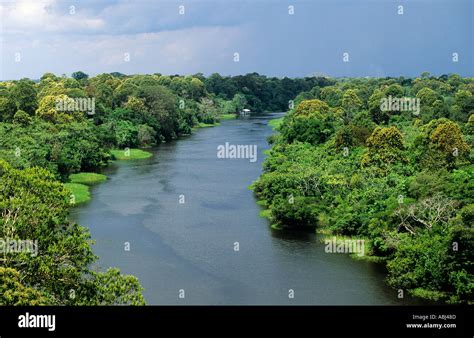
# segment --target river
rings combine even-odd
[[[260,208],[248,187],[262,172],[263,151],[269,147],[266,138],[274,132],[267,124],[269,119],[279,114],[265,114],[244,119],[223,121],[221,126],[201,129],[191,135],[153,149],[154,157],[144,160],[115,162],[103,171],[109,180],[91,188],[92,201],[72,209],[71,218],[90,229],[95,244],[92,249],[100,257],[97,268],[118,267],[123,273],[136,275],[144,288],[144,295],[148,304],[176,305],[193,304],[263,304],[287,305],[294,304],[336,305],[377,304],[410,304],[418,302],[410,298],[398,299],[396,291],[386,286],[384,282],[385,274],[382,266],[369,262],[355,260],[344,254],[326,254],[316,234],[271,230],[268,220],[259,216]],[[256,163],[245,159],[217,159],[217,146],[226,144],[257,145],[258,157]]]

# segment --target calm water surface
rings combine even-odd
[[[346,255],[324,253],[324,244],[319,242],[315,234],[285,233],[271,230],[267,219],[259,217],[260,208],[248,186],[260,176],[264,156],[263,151],[269,147],[265,139],[273,133],[267,121],[277,114],[267,114],[240,120],[223,121],[219,127],[201,129],[191,136],[160,146],[153,151],[154,157],[146,160],[116,162],[103,171],[110,178],[105,182],[92,188],[92,198],[90,202],[72,210],[72,219],[89,228],[95,241],[94,252],[100,257],[99,268],[118,267],[125,273],[137,276],[145,289],[144,294],[148,304],[349,304],[392,304],[415,303],[411,299],[397,300],[396,292],[384,284],[384,272],[380,265],[354,260]],[[254,163],[244,159],[217,159],[217,145],[231,144],[258,145],[258,160]],[[288,299],[288,289],[294,289],[295,299]],[[178,298],[180,288],[185,291],[185,299]],[[124,242],[130,242],[130,251],[124,251]],[[239,242],[239,252],[234,251],[234,242]],[[184,195],[184,204],[179,203],[180,195]]]

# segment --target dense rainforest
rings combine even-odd
[[[68,215],[71,205],[71,176],[86,172],[97,172],[111,160],[118,159],[123,149],[146,148],[192,133],[194,128],[216,125],[220,120],[247,108],[253,111],[289,111],[270,140],[273,146],[265,163],[263,176],[254,184],[255,193],[267,205],[274,228],[304,228],[337,235],[364,239],[369,243],[366,256],[386,262],[389,284],[422,297],[453,302],[472,302],[473,287],[472,262],[472,225],[474,220],[472,147],[474,128],[474,81],[454,75],[435,77],[424,74],[419,78],[351,79],[333,79],[322,77],[295,79],[266,77],[255,73],[233,77],[216,74],[206,77],[201,74],[186,76],[103,74],[92,77],[78,70],[69,77],[46,73],[38,80],[26,79],[0,82],[0,177],[2,182],[0,196],[0,238],[37,240],[38,254],[1,251],[0,256],[0,304],[64,304],[68,305],[143,304],[142,289],[136,277],[124,275],[114,268],[99,273],[92,266],[98,258],[92,253],[90,234],[85,227],[69,222]],[[419,109],[407,112],[403,109],[406,97],[419,99]],[[388,108],[380,104],[385,98],[390,100]]]
[[[38,80],[25,79],[0,82],[0,208],[2,216],[0,220],[0,305],[48,304],[83,305],[118,304],[143,304],[142,289],[135,276],[123,276],[117,268],[98,273],[92,267],[97,258],[90,249],[91,239],[87,229],[68,220],[68,211],[87,187],[73,182],[72,178],[91,179],[103,179],[98,175],[90,176],[111,160],[123,158],[122,149],[145,148],[192,133],[193,128],[215,125],[222,118],[229,118],[246,107],[254,111],[285,110],[289,100],[302,91],[309,90],[317,85],[327,85],[335,82],[324,78],[285,79],[269,78],[255,73],[233,77],[223,77],[215,73],[207,78],[200,74],[189,76],[135,75],[129,76],[119,73],[101,74],[91,78],[80,70],[69,77],[46,73]],[[15,247],[21,245],[14,240],[35,241],[37,252],[15,252]]]
[[[387,283],[395,288],[429,300],[456,303],[472,303],[474,292],[473,264],[474,258],[473,226],[474,222],[474,171],[473,160],[474,124],[474,80],[453,74],[435,77],[423,72],[420,78],[341,79],[329,86],[316,86],[299,94],[295,99],[294,106],[281,120],[274,123],[278,132],[269,139],[272,147],[264,164],[264,172],[252,187],[266,208],[275,229],[316,229],[317,233],[343,238],[358,238],[366,241],[365,258],[384,262],[387,268]]]

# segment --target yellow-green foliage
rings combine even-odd
[[[17,270],[10,268],[0,267],[0,305],[5,306],[5,305],[22,306],[28,305],[33,306],[44,305],[48,305],[48,299],[40,292],[34,288],[22,284],[20,274]]]
[[[13,122],[18,125],[26,126],[30,124],[32,120],[30,116],[24,111],[22,110],[18,110],[15,114],[13,118]]]
[[[37,115],[48,121],[58,123],[65,123],[70,122],[74,120],[82,120],[82,113],[78,112],[68,111],[69,107],[74,106],[74,102],[72,98],[71,98],[66,95],[62,94],[60,95],[46,95],[39,101],[39,105],[36,111]],[[59,102],[63,109],[57,109]]]
[[[428,106],[432,106],[435,101],[436,101],[437,97],[437,96],[436,92],[431,89],[427,87],[420,89],[416,95],[416,97],[421,100],[420,101],[421,105]]]
[[[470,149],[469,145],[464,141],[460,127],[454,122],[450,121],[446,121],[446,122],[439,124],[429,137],[431,145],[436,149],[444,153],[447,157],[454,156],[461,156],[468,153]],[[457,155],[452,154],[457,150]]]
[[[467,132],[471,135],[474,134],[474,114],[471,114],[468,120],[466,128]]]
[[[374,130],[372,134],[367,140],[367,145],[370,149],[375,150],[392,149],[394,148],[403,149],[403,136],[396,126],[390,127],[378,127]]]
[[[142,112],[146,110],[145,104],[144,104],[143,100],[132,96],[129,96],[128,100],[127,101],[124,106],[128,109],[134,112]]]
[[[296,108],[294,112],[295,117],[308,117],[326,118],[329,112],[329,106],[325,102],[315,99],[313,100],[306,100],[301,102]]]
[[[426,165],[432,167],[454,167],[459,160],[463,161],[468,157],[470,150],[470,146],[464,139],[461,129],[458,124],[448,119],[443,118],[441,119],[433,120],[429,123],[421,128],[422,134],[417,142]]]
[[[365,166],[372,164],[383,166],[400,161],[404,161],[405,159],[402,153],[404,149],[403,136],[396,126],[390,127],[377,127],[366,141],[366,145],[368,146],[368,150],[362,159],[362,165]]]
[[[362,101],[360,99],[357,94],[355,90],[351,89],[349,89],[344,92],[344,94],[342,98],[342,106],[344,110],[351,111],[358,111],[363,105]]]

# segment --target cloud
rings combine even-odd
[[[303,76],[316,72],[322,72],[332,76],[375,76],[380,74],[390,76],[415,76],[426,70],[434,74],[456,72],[465,75],[473,74],[472,19],[473,0],[461,0],[449,3],[414,0],[405,6],[405,14],[400,16],[391,2],[375,2],[368,0],[357,2],[326,0],[315,1],[295,0],[295,15],[289,15],[287,1],[229,1],[207,0],[197,1],[108,0],[104,1],[84,0],[73,2],[58,0],[19,0],[14,2],[3,2],[0,6],[0,52],[3,60],[0,64],[0,79],[11,79],[25,77],[39,78],[44,72],[71,74],[75,70],[83,70],[91,75],[110,71],[175,74],[206,73],[241,74],[254,71],[271,76]],[[342,63],[341,54],[346,51],[351,53],[351,63]],[[454,64],[449,56],[455,51],[459,53],[460,61]],[[240,63],[233,62],[233,52],[240,52]],[[14,53],[22,53],[22,62],[14,62]],[[179,6],[185,4],[185,15],[179,15]],[[131,62],[124,62],[124,53],[130,53]]]
[[[97,17],[89,17],[86,12],[71,6],[65,7],[63,6],[59,7],[56,0],[43,0],[37,1],[23,0],[3,4],[0,8],[0,16],[2,19],[3,34],[18,34],[29,35],[41,33],[52,33],[88,32],[100,30],[105,27],[105,21]]]
[[[59,36],[38,37],[33,45],[29,39],[17,41],[13,44],[5,43],[4,55],[10,56],[4,59],[4,71],[3,78],[11,78],[20,72],[22,77],[26,76],[37,78],[46,72],[64,73],[69,74],[74,71],[81,70],[92,75],[105,72],[119,71],[125,73],[148,73],[152,72],[175,73],[188,73],[224,71],[226,66],[233,63],[233,54],[237,46],[243,46],[249,38],[249,32],[243,27],[197,27],[166,31],[125,35]],[[13,55],[16,51],[22,53],[22,59],[21,63],[15,63]],[[129,56],[130,62],[125,60],[126,52]]]
[[[148,72],[177,73],[226,71],[226,66],[233,63],[233,52],[244,49],[245,42],[251,39],[248,27],[234,14],[250,9],[247,5],[237,6],[233,4],[229,6],[212,2],[185,2],[184,15],[179,14],[179,2],[131,1],[119,1],[93,2],[86,0],[76,3],[72,9],[70,3],[54,0],[21,0],[0,6],[0,14],[3,30],[0,40],[3,61],[0,66],[0,79],[9,79],[23,77],[39,78],[44,72],[49,72],[69,74],[78,69],[94,74],[113,71],[120,71],[125,73]],[[15,62],[16,53],[21,53],[21,62]],[[125,52],[130,56],[130,62],[125,62]]]
[[[70,3],[56,0],[19,0],[0,5],[0,15],[2,19],[5,34],[32,34],[45,33],[68,34],[104,34],[113,35],[145,33],[180,29],[199,26],[233,26],[242,24],[246,21],[255,20],[259,17],[254,7],[244,3],[233,3],[225,4],[217,2],[199,1],[191,2],[159,1],[147,1],[139,0],[95,2],[88,0]],[[184,12],[180,13],[182,5]]]

